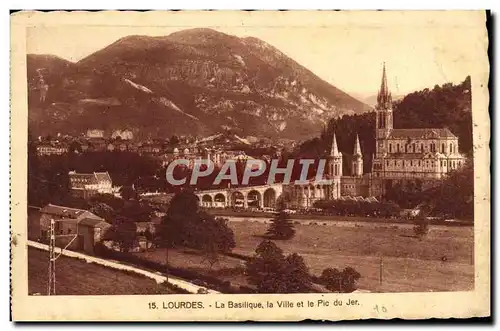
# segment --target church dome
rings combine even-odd
[[[178,148],[174,148],[173,153],[178,154],[179,152]]]

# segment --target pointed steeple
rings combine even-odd
[[[340,154],[337,145],[336,136],[334,132],[333,134],[333,138],[330,152],[330,156],[334,157],[335,156],[339,156]]]
[[[361,156],[362,154],[361,155],[361,150],[359,141],[359,137],[357,133],[356,137],[356,141],[355,144],[354,151],[353,155],[358,156],[358,155]]]
[[[389,108],[392,102],[392,97],[388,87],[387,79],[385,62],[384,61],[383,67],[382,80],[380,89],[378,93],[377,100],[378,104],[376,105],[380,108]]]

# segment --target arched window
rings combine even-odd
[[[416,148],[415,143],[412,143],[412,152],[415,153],[416,153]]]
[[[446,144],[442,143],[441,150],[441,151],[444,155],[445,151],[445,145]]]
[[[408,153],[408,146],[409,145],[405,144],[405,153]]]
[[[450,142],[449,148],[449,152],[450,154],[453,153],[453,146]]]
[[[390,143],[389,146],[389,153],[392,153],[392,143]]]
[[[420,147],[422,154],[424,151],[424,145],[425,144],[421,143],[421,149]]]
[[[401,152],[400,151],[400,146],[398,142],[397,144],[397,153]]]

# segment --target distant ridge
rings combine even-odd
[[[29,122],[30,130],[37,134],[52,134],[56,132],[78,134],[89,128],[109,130],[131,128],[136,135],[167,136],[174,134],[193,134],[206,135],[218,132],[223,128],[229,128],[240,136],[252,135],[280,138],[301,139],[316,136],[331,117],[368,111],[370,107],[321,79],[274,47],[259,39],[252,37],[240,38],[209,29],[188,29],[160,37],[140,36],[136,35],[124,37],[75,63],[50,55],[27,55],[28,70]]]

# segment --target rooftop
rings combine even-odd
[[[395,129],[391,130],[388,138],[390,139],[419,138],[427,138],[425,139],[434,138],[458,138],[447,128],[417,128],[415,129]]]
[[[63,218],[70,219],[77,219],[83,215],[87,218],[99,219],[98,220],[103,222],[103,219],[96,215],[88,211],[80,209],[72,208],[50,204],[48,204],[40,210],[41,213],[58,216]]]

